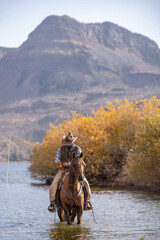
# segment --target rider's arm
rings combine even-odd
[[[81,152],[81,148],[78,146],[77,152],[77,156],[80,156]]]
[[[60,165],[61,164],[60,160],[61,162],[61,147],[59,147],[55,158],[55,164]]]

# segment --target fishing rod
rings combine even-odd
[[[96,224],[97,224],[95,216],[93,209],[92,207],[92,212],[93,218]]]
[[[7,172],[7,188],[9,186],[8,183],[9,167],[10,158],[10,154],[11,140],[11,133],[9,138],[8,145],[8,159]]]

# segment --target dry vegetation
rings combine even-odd
[[[33,150],[31,171],[45,177],[55,174],[57,170],[54,162],[54,158],[58,148],[61,144],[61,140],[63,135],[70,131],[74,133],[78,138],[77,145],[80,145],[84,154],[84,159],[87,165],[85,171],[86,171],[86,175],[90,183],[101,182],[110,183],[120,178],[122,182],[129,182],[139,186],[153,187],[160,190],[160,100],[154,97],[150,100],[134,101],[130,103],[127,99],[123,102],[116,100],[114,104],[107,102],[105,106],[100,108],[96,111],[93,111],[91,115],[86,116],[73,113],[73,118],[69,121],[65,121],[61,124],[57,126],[51,125],[44,139],[42,144],[36,143]]]

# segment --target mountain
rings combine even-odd
[[[0,47],[0,59],[9,52],[13,51],[15,48],[14,48]]]
[[[56,124],[62,120],[71,117],[70,111],[74,110],[85,114],[90,112],[92,108],[97,108],[101,105],[104,105],[106,100],[112,100],[118,98],[122,99],[127,98],[130,100],[136,98],[150,97],[153,95],[160,96],[159,92],[160,84],[160,50],[155,42],[146,37],[139,34],[133,33],[115,24],[109,22],[84,24],[79,22],[74,19],[67,16],[49,16],[32,32],[29,34],[28,38],[20,47],[9,52],[2,57],[0,61],[0,109],[2,132],[3,136],[9,133],[9,129],[15,134],[33,141],[40,140],[48,127],[49,122]]]
[[[93,88],[97,85],[102,88],[110,86],[116,87],[119,86],[123,87],[132,86],[131,80],[137,77],[137,73],[139,73],[138,78],[143,74],[143,85],[145,86],[150,78],[149,73],[159,75],[160,57],[160,51],[156,43],[146,37],[131,32],[114,24],[107,22],[100,24],[83,24],[67,16],[58,17],[56,16],[50,16],[45,19],[29,36],[27,41],[25,42],[15,51],[6,55],[0,62],[0,83],[3,89],[0,93],[0,99],[2,102],[19,99],[34,97],[39,97],[57,92],[76,91],[80,91]],[[153,77],[151,85],[159,84],[159,79],[158,81]]]

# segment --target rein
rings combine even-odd
[[[74,184],[72,184],[68,183],[69,186],[74,186],[78,184],[78,182]]]
[[[71,201],[73,201],[79,197],[83,190],[81,183],[80,185],[80,189],[78,193],[72,197],[67,193],[63,185],[61,185],[61,188],[65,196]]]

